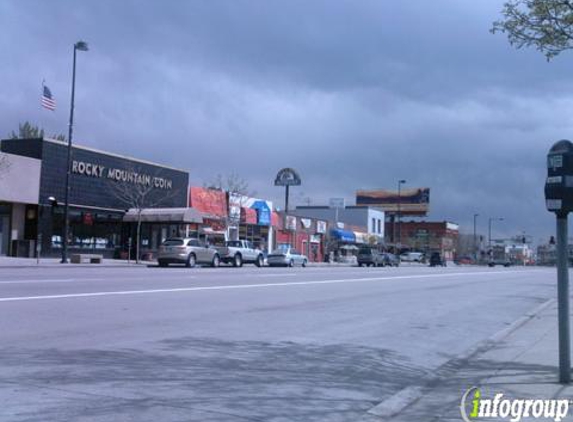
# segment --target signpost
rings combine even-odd
[[[569,384],[571,380],[570,347],[569,320],[569,289],[568,266],[568,213],[573,210],[573,143],[567,140],[561,140],[552,146],[547,157],[547,177],[545,187],[546,206],[549,211],[556,213],[557,247],[558,316],[559,346],[559,381],[563,384]]]
[[[289,189],[290,186],[301,186],[301,179],[298,173],[295,169],[289,168],[282,168],[277,174],[274,184],[276,186],[285,186],[285,216],[288,211]]]

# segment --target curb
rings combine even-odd
[[[464,351],[453,357],[433,371],[433,375],[426,377],[421,386],[409,386],[404,388],[373,407],[367,411],[365,417],[367,416],[382,420],[381,418],[392,418],[408,407],[412,405],[425,395],[437,384],[448,376],[458,366],[472,357],[487,351],[548,308],[556,303],[556,299],[549,299],[527,312],[509,325]]]

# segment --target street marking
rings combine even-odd
[[[445,273],[418,275],[409,275],[389,277],[354,278],[344,279],[322,280],[317,280],[294,282],[255,284],[235,285],[207,286],[182,288],[160,289],[121,291],[111,291],[84,293],[77,293],[53,295],[18,297],[6,297],[0,298],[0,302],[8,302],[55,299],[95,297],[110,296],[133,295],[160,293],[191,292],[198,291],[230,290],[239,289],[247,289],[271,287],[288,287],[308,285],[339,284],[343,283],[366,282],[386,280],[433,278],[443,277],[503,274],[519,273],[524,271],[485,271],[487,272],[459,273]]]

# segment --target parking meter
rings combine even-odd
[[[546,206],[548,210],[562,216],[567,214],[573,210],[573,143],[567,140],[561,140],[554,144],[551,148],[547,156],[547,177],[545,187],[545,192]]]
[[[573,209],[573,143],[567,140],[560,140],[552,146],[547,156],[547,177],[545,187],[546,208],[556,214],[556,228],[557,282],[558,308],[559,366],[559,379],[562,384],[569,384],[571,380],[569,321],[569,276],[568,271],[569,267],[568,250],[568,215]]]

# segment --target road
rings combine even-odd
[[[144,268],[86,268],[70,267],[2,269],[0,273],[0,421],[109,421],[292,422],[357,421],[364,412],[404,388],[416,384],[452,358],[500,330],[538,304],[555,296],[555,270],[515,268],[409,267],[392,268],[324,267],[300,268]]]

